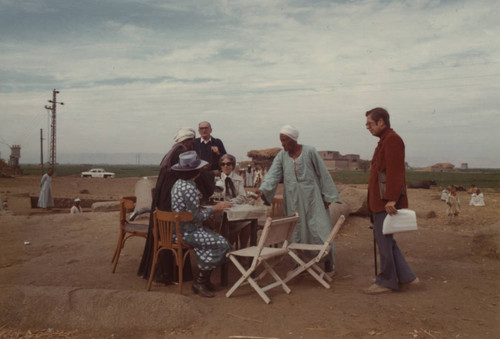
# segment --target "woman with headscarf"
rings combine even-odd
[[[329,210],[329,205],[334,202],[340,202],[340,198],[332,178],[319,154],[314,147],[297,143],[299,132],[294,126],[286,125],[281,128],[279,137],[284,150],[280,151],[274,159],[269,171],[265,176],[262,183],[256,192],[265,202],[270,203],[274,196],[278,185],[283,178],[284,189],[285,215],[289,216],[298,211],[300,218],[292,236],[292,242],[312,244],[325,244],[332,227],[332,222]],[[325,271],[331,275],[334,275],[334,244],[332,241],[332,249],[325,262]]]

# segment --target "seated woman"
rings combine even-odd
[[[173,186],[171,192],[172,212],[191,212],[195,219],[191,222],[183,222],[181,225],[181,230],[184,242],[193,247],[196,257],[199,274],[192,286],[193,292],[204,297],[214,297],[213,292],[214,288],[210,281],[210,276],[213,269],[218,265],[223,263],[226,253],[231,250],[231,245],[224,237],[202,226],[202,222],[208,218],[215,211],[222,211],[231,207],[231,203],[224,201],[203,210],[200,209],[200,201],[194,180],[199,176],[201,168],[205,166],[207,162],[200,159],[195,151],[188,151],[179,155],[179,162],[171,167],[178,175],[178,179]]]
[[[469,205],[472,206],[485,206],[483,193],[478,189],[476,189],[475,193],[472,193],[471,199]]]
[[[243,204],[246,200],[246,195],[244,187],[244,179],[234,172],[236,163],[236,159],[233,155],[225,154],[220,159],[219,164],[221,168],[221,179],[225,182],[225,187],[223,192],[224,200],[228,201],[232,204]],[[232,226],[230,230],[229,240],[231,244],[237,243],[239,237],[239,248],[247,247],[250,236],[250,222],[240,222],[238,223],[231,223]]]

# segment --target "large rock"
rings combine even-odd
[[[351,214],[363,216],[368,216],[369,214],[367,203],[367,189],[363,189],[351,187],[346,187],[341,191],[340,196],[342,201],[346,203],[350,206],[350,210]]]
[[[175,293],[154,292],[126,290],[89,289],[59,286],[55,287],[43,286],[11,285],[13,286],[0,286],[0,318],[3,323],[17,324],[20,328],[43,328],[56,327],[62,329],[73,329],[116,331],[124,332],[146,330],[172,330],[178,328],[186,328],[199,319],[207,312],[207,307],[193,298],[189,298]]]
[[[330,204],[329,209],[333,225],[334,224],[335,224],[341,215],[344,215],[347,219],[351,211],[351,207],[346,202],[342,201],[342,203],[334,203]]]
[[[93,213],[94,212],[98,212],[115,211],[119,211],[120,206],[120,202],[118,201],[109,201],[107,202],[97,202],[93,203],[91,208]]]
[[[496,259],[500,259],[500,221],[492,225],[482,229],[476,232],[472,240],[471,247],[472,251],[474,254]]]

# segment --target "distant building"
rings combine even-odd
[[[358,154],[350,154],[342,155],[336,151],[320,151],[318,152],[328,169],[336,169],[357,170],[362,169],[360,157]],[[250,163],[256,169],[263,169],[265,174],[270,167],[274,158],[283,148],[272,148],[270,149],[248,151],[247,156],[253,160],[250,162],[243,162],[239,165],[245,169]]]
[[[433,165],[422,169],[420,171],[439,172],[455,172],[454,165],[450,163],[437,163]]]
[[[336,151],[318,151],[325,164],[328,169],[339,169],[356,170],[360,169],[360,156],[357,154],[350,154],[342,155]]]
[[[462,163],[461,165],[461,169],[466,170],[468,169],[468,163]]]
[[[9,166],[14,169],[18,169],[19,167],[19,160],[21,156],[21,146],[19,145],[12,145],[11,148],[11,154],[9,160]]]

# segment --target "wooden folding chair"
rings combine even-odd
[[[339,231],[345,219],[344,215],[341,215],[337,221],[324,244],[313,244],[293,243],[288,246],[288,254],[296,261],[298,265],[295,269],[288,272],[286,277],[284,280],[285,283],[289,281],[300,274],[305,271],[309,272],[312,276],[326,288],[330,288],[330,284],[324,280],[327,279],[330,283],[333,279],[327,274],[324,271],[318,264],[319,262],[329,254],[332,242]],[[303,258],[308,258],[304,251],[313,251],[318,252],[316,256],[308,261],[307,264],[297,253],[293,252],[296,251],[301,254]]]
[[[273,219],[277,219],[282,218],[285,216],[284,207],[284,200],[283,196],[276,196],[272,199],[271,206],[270,217]],[[283,244],[277,243],[272,245],[272,247],[279,247]],[[258,229],[262,229],[264,228],[264,224],[258,224]]]
[[[277,259],[286,255],[288,251],[287,246],[294,229],[299,218],[298,213],[294,216],[278,219],[267,218],[261,237],[257,246],[253,246],[235,251],[229,252],[227,256],[241,273],[242,277],[236,282],[226,294],[229,298],[238,287],[247,283],[251,285],[254,289],[268,305],[270,302],[270,298],[264,292],[280,285],[288,295],[291,291],[289,288],[274,270],[273,265],[268,262],[272,259]],[[262,287],[256,282],[263,278],[268,273],[274,278],[274,282]],[[236,257],[254,258],[253,259],[249,269],[245,269]],[[261,264],[264,270],[257,278],[253,278],[252,275]],[[270,245],[281,242],[284,244],[279,248],[272,247]]]
[[[154,242],[154,254],[153,261],[148,283],[147,290],[150,291],[157,264],[159,253],[164,250],[171,251],[174,255],[176,264],[178,268],[178,272],[179,294],[182,294],[183,272],[183,267],[191,247],[183,242],[180,222],[193,221],[193,214],[190,212],[167,212],[156,209],[153,214],[154,226],[153,230]],[[174,231],[176,236],[176,241],[173,240]]]
[[[274,219],[284,217],[284,198],[281,196],[275,196],[272,201],[271,204],[271,209],[270,214],[269,216]],[[264,225],[265,224],[259,224],[258,227],[259,229],[263,229]]]
[[[117,246],[114,252],[112,259],[112,263],[114,262],[113,272],[114,274],[118,263],[121,251],[123,248],[127,239],[136,236],[140,237],[147,238],[148,230],[149,225],[130,222],[127,219],[127,211],[133,211],[136,200],[136,196],[131,196],[127,197],[120,198],[120,220],[119,218],[120,231]]]

